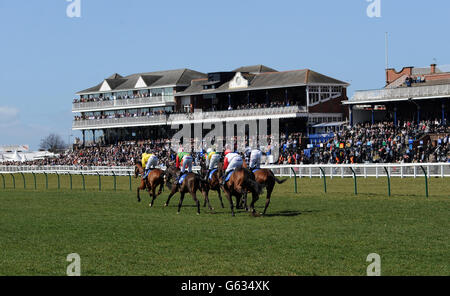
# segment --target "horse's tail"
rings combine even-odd
[[[249,178],[247,178],[244,183],[250,190],[251,191],[256,192],[258,195],[262,193],[263,187],[262,185],[256,182],[256,181]]]
[[[276,182],[276,183],[281,184],[282,184],[288,180],[286,179],[281,179],[277,178],[273,172],[271,171],[270,171],[273,177]]]

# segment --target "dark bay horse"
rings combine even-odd
[[[211,178],[211,180],[209,177],[208,170],[206,167],[204,162],[201,162],[200,167],[201,165],[201,171],[200,173],[203,178],[207,181],[207,185],[204,191],[205,200],[203,206],[205,207],[207,203],[209,208],[211,210],[214,210],[213,209],[210,204],[209,199],[209,191],[212,190],[217,191],[217,192],[222,208],[224,208],[223,199],[222,201],[221,192],[220,181],[218,175],[218,169],[217,169],[212,173]]]
[[[252,192],[252,200],[250,208],[252,215],[257,215],[254,207],[255,203],[258,199],[262,189],[261,185],[257,183],[254,176],[252,172],[245,168],[241,168],[235,170],[230,178],[223,187],[225,193],[228,200],[230,204],[232,216],[235,216],[233,203],[232,196],[236,196],[236,205],[239,205],[243,195],[248,192]],[[223,168],[223,164],[221,161],[218,166],[218,176],[220,181],[225,177]]]
[[[270,203],[271,194],[272,194],[275,184],[282,184],[288,180],[286,179],[281,180],[277,178],[271,170],[267,169],[260,169],[258,170],[253,172],[256,182],[260,184],[263,188],[266,188],[267,193],[266,198],[265,207],[263,212],[262,215],[265,215],[267,209]],[[244,199],[245,208],[247,205],[246,196]]]
[[[178,214],[180,213],[181,207],[186,193],[190,194],[196,204],[197,210],[197,214],[200,214],[200,203],[198,199],[196,194],[199,189],[204,196],[204,193],[207,185],[200,175],[193,173],[187,173],[184,179],[182,184],[172,183],[172,178],[175,182],[176,177],[179,173],[180,169],[168,165],[165,174],[165,182],[167,186],[171,191],[166,202],[164,206],[167,207],[173,195],[180,191],[180,200],[178,206]]]
[[[147,178],[143,179],[141,177],[141,182],[139,187],[137,189],[137,198],[139,203],[141,201],[140,196],[140,190],[144,190],[147,189],[151,198],[152,198],[151,202],[148,206],[153,207],[154,201],[158,195],[162,193],[164,182],[164,175],[165,175],[164,171],[158,168],[154,168],[148,175]],[[141,162],[137,161],[135,163],[135,177],[143,176],[145,170],[142,166]],[[159,190],[157,194],[155,194],[155,190],[159,185]]]

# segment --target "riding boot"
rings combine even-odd
[[[145,168],[144,173],[142,177],[142,179],[143,179],[147,178],[145,176],[147,175],[148,169],[146,169]]]

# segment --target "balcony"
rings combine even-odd
[[[207,122],[230,121],[238,121],[264,119],[283,118],[290,118],[307,116],[307,110],[305,106],[291,106],[287,107],[268,108],[254,109],[232,110],[221,111],[201,112],[177,114],[165,115],[147,116],[99,119],[77,120],[73,122],[73,129],[77,130],[88,129],[116,128],[121,127],[143,126],[164,125]]]
[[[86,112],[93,111],[108,110],[130,108],[138,108],[159,106],[168,105],[172,105],[175,103],[174,96],[154,96],[152,97],[147,97],[127,99],[107,100],[103,101],[87,102],[83,102],[73,103],[72,112]]]
[[[364,103],[392,101],[400,101],[410,99],[421,99],[437,97],[450,97],[450,84],[445,85],[421,86],[406,87],[389,89],[370,90],[364,91],[355,91],[353,98],[349,100],[346,104],[352,104],[358,102]]]

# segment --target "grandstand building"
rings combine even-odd
[[[406,67],[398,72],[394,69],[386,69],[386,83],[385,87],[381,89],[356,91],[351,99],[342,103],[349,107],[350,121],[351,125],[362,122],[393,121],[396,125],[400,121],[410,121],[419,123],[422,120],[431,120],[438,121],[443,125],[447,124],[450,108],[450,72],[445,72],[441,70],[434,63],[429,67],[424,68]]]
[[[348,118],[348,108],[341,103],[347,100],[346,89],[350,84],[308,69],[280,72],[262,65],[243,67],[227,72],[202,73],[187,69],[142,73],[125,76],[115,74],[105,79],[97,85],[77,93],[78,97],[73,102],[72,112],[76,114],[72,129],[82,131],[84,145],[86,133],[92,133],[94,143],[100,134],[104,145],[126,140],[169,138],[173,133],[171,125],[197,123],[223,123],[230,121],[258,120],[279,118],[281,132],[300,132],[306,134],[318,125],[339,126]]]

